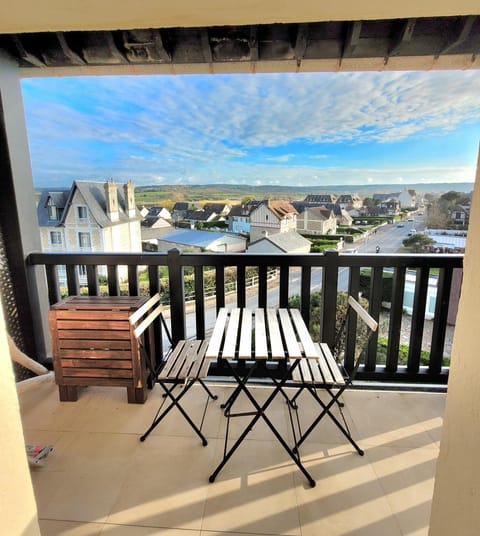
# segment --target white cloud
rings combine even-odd
[[[270,168],[259,167],[250,155],[253,151],[276,148],[277,157],[266,152],[263,161],[288,164],[297,153],[290,151],[290,144],[312,147],[316,144],[367,144],[372,142],[393,143],[423,134],[442,135],[456,129],[460,124],[480,122],[480,71],[407,73],[315,73],[291,75],[266,75],[119,77],[99,77],[23,80],[23,88],[34,174],[38,181],[46,182],[54,175],[117,174],[135,176],[142,182],[158,177],[173,181],[211,180],[213,174],[225,182],[241,170],[250,178],[256,176],[256,169],[270,176]],[[305,160],[325,160],[331,157],[324,153],[306,153]],[[283,180],[295,180],[294,167],[282,168]],[[321,176],[343,180],[330,169],[319,168]],[[319,167],[311,167],[317,175]]]

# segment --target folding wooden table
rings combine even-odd
[[[306,478],[311,486],[315,487],[315,481],[302,464],[298,453],[293,451],[269,418],[266,411],[279,393],[289,401],[283,389],[292,372],[303,359],[318,359],[317,349],[299,311],[295,309],[277,309],[221,308],[206,353],[207,358],[218,358],[223,360],[237,383],[235,391],[226,404],[226,415],[231,417],[249,415],[253,417],[230,449],[225,448],[223,458],[209,479],[212,483],[218,474],[252,429],[258,419],[263,419],[274,435]],[[249,382],[253,371],[261,368],[264,372],[266,378],[271,380],[273,388],[266,401],[261,406],[255,397],[255,391]],[[235,415],[232,410],[236,398],[241,392],[245,393],[255,409],[251,412],[245,412]],[[240,377],[236,368],[232,364],[232,360],[252,360],[252,365],[245,377]],[[275,378],[272,367],[268,366],[270,361],[275,363],[289,361],[290,367],[285,366],[283,376],[279,379]]]

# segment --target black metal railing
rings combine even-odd
[[[167,271],[171,329],[174,342],[189,337],[206,338],[217,310],[230,302],[238,306],[287,307],[292,295],[299,295],[301,313],[307,324],[318,326],[317,337],[330,344],[334,342],[338,292],[343,290],[355,296],[359,295],[362,270],[369,269],[371,283],[367,298],[370,314],[378,321],[382,307],[382,283],[387,270],[392,278],[391,300],[388,314],[388,333],[385,357],[381,363],[378,358],[378,334],[371,338],[366,360],[357,375],[357,379],[384,382],[404,382],[422,384],[447,384],[449,367],[444,364],[444,352],[448,313],[452,298],[452,283],[454,270],[462,270],[463,255],[339,255],[335,250],[324,254],[287,255],[180,253],[177,249],[167,253],[115,254],[32,253],[27,258],[28,265],[44,265],[47,280],[50,305],[59,300],[63,294],[72,295],[80,294],[79,267],[86,276],[85,292],[89,295],[99,295],[102,291],[110,296],[125,293],[131,295],[146,293],[152,295],[161,290],[160,270]],[[400,336],[405,319],[404,310],[404,295],[407,279],[413,280],[413,300],[409,334],[407,363],[399,363]],[[427,364],[422,349],[429,282],[433,275],[436,282],[436,299]],[[319,318],[311,318],[311,299],[314,291],[321,289]],[[205,299],[206,273],[211,276],[213,271],[214,301]],[[257,270],[258,285],[253,292],[249,290],[247,272],[252,266]],[[186,273],[192,281],[194,300],[189,306],[185,300]],[[236,283],[233,295],[227,294],[226,273],[230,276],[233,268]],[[272,269],[277,269],[278,277],[273,283],[267,274],[271,274]],[[63,293],[59,270],[60,266],[65,277]],[[121,270],[126,274],[126,282],[122,283],[120,275]],[[348,366],[350,358],[348,354],[344,357]],[[138,276],[146,273],[142,283]],[[101,279],[104,283],[103,291],[100,283]]]

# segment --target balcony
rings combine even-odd
[[[312,489],[266,427],[259,424],[211,485],[207,477],[220,460],[226,423],[219,406],[233,387],[213,378],[211,386],[220,399],[208,405],[203,430],[210,443],[204,448],[191,428],[173,411],[143,444],[138,439],[148,426],[161,401],[159,385],[155,387],[144,405],[127,404],[124,388],[87,387],[75,403],[60,403],[55,385],[46,383],[19,398],[26,442],[54,444],[54,450],[41,466],[31,470],[42,536],[69,534],[146,536],[151,534],[188,535],[236,534],[329,535],[427,535],[436,464],[442,427],[445,393],[356,390],[345,393],[346,419],[366,454],[361,458],[330,422],[324,421],[301,449],[302,459],[318,484]],[[190,392],[186,403],[196,421],[200,421],[205,392],[195,385]],[[269,415],[281,431],[287,435],[288,413],[285,404],[278,398]],[[315,408],[307,396],[299,401],[301,422],[311,419]],[[229,437],[237,436],[239,423],[233,422]]]

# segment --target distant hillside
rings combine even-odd
[[[182,201],[223,200],[238,201],[245,197],[250,196],[258,199],[271,198],[294,200],[303,199],[307,194],[334,193],[338,194],[347,193],[355,193],[365,196],[371,196],[375,193],[389,193],[400,192],[403,188],[414,189],[420,196],[427,193],[440,194],[451,190],[468,193],[473,190],[474,183],[434,183],[428,184],[421,183],[417,184],[394,184],[358,185],[354,186],[348,185],[335,185],[318,187],[275,186],[232,185],[228,184],[195,185],[181,186],[176,185],[146,186],[136,186],[136,204],[150,204],[165,201]]]

